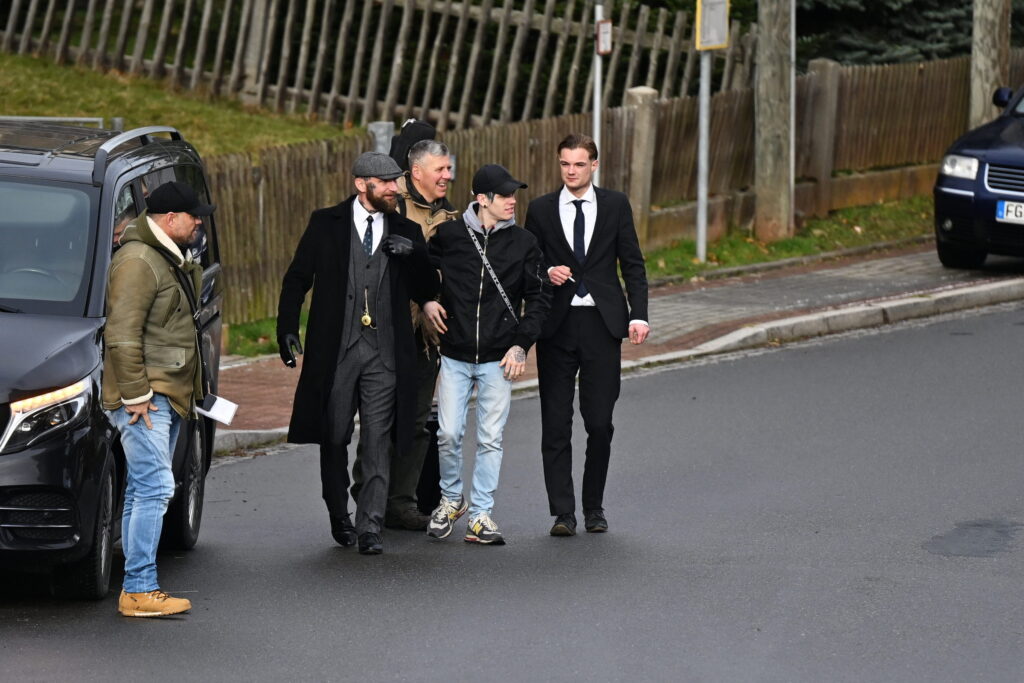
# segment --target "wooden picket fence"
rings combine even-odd
[[[168,79],[172,84],[240,97],[280,111],[298,112],[347,124],[418,116],[435,122],[442,131],[589,111],[592,102],[593,0],[568,0],[556,17],[556,0],[504,0],[499,8],[494,0],[454,2],[450,0],[162,0],[69,0],[8,0],[6,18],[0,9],[0,50],[22,54],[51,54],[58,59]],[[622,104],[625,90],[638,84],[657,88],[664,99],[687,94],[695,87],[696,55],[689,15],[622,0],[606,4],[609,19],[614,19],[613,52],[607,60],[602,99],[605,107]],[[717,90],[747,87],[752,76],[755,36],[733,23],[730,48],[715,53]]]

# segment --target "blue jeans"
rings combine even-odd
[[[123,408],[108,413],[111,422],[118,429],[127,464],[127,477],[122,526],[122,542],[125,558],[124,591],[130,593],[150,592],[159,588],[156,566],[156,553],[161,534],[164,515],[174,492],[172,465],[173,450],[182,420],[171,406],[166,396],[155,393],[152,401],[159,409],[149,412],[152,429],[148,429],[142,417],[129,426],[131,415]]]
[[[463,458],[462,444],[470,401],[475,385],[477,392],[476,406],[477,420],[477,448],[469,513],[471,518],[481,513],[489,514],[493,508],[503,451],[502,444],[503,429],[509,413],[511,394],[511,381],[506,379],[498,361],[478,364],[459,361],[442,356],[438,391],[439,413],[438,443],[441,493],[447,499],[456,500],[462,495],[463,483],[461,476]]]

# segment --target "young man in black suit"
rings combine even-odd
[[[649,332],[647,309],[648,288],[643,256],[639,246],[628,198],[622,193],[595,187],[591,181],[598,164],[598,151],[592,137],[572,133],[559,144],[557,151],[563,187],[530,203],[525,227],[535,235],[545,258],[549,278],[554,288],[551,310],[536,347],[542,415],[542,455],[550,512],[556,519],[549,533],[558,537],[576,534],[575,497],[572,476],[571,444],[575,379],[579,372],[580,410],[588,436],[582,490],[582,505],[587,532],[608,531],[603,502],[613,431],[612,416],[620,385],[621,339],[628,337],[632,344],[643,344]],[[619,267],[626,285],[625,297],[616,268]]]

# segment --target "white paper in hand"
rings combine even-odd
[[[225,425],[230,425],[237,410],[238,405],[226,399],[212,394],[208,394],[200,405],[197,406],[196,410],[199,414],[213,419]]]

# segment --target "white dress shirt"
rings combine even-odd
[[[376,251],[380,243],[384,227],[383,213],[378,211],[371,213],[367,211],[357,197],[353,202],[353,220],[360,242],[362,242],[364,238],[367,225],[367,216],[373,216],[372,252]]]
[[[560,219],[565,237],[571,248],[575,248],[575,238],[574,227],[576,215],[576,206],[572,203],[577,200],[583,200],[582,209],[585,224],[584,237],[584,249],[585,253],[589,251],[589,247],[593,236],[597,213],[596,196],[593,185],[591,183],[582,197],[576,197],[564,185],[560,193],[558,201]],[[574,295],[570,306],[597,306],[592,296],[589,292],[585,297]]]

